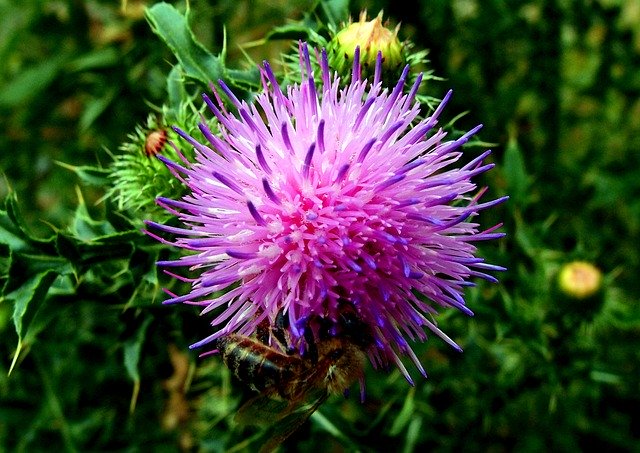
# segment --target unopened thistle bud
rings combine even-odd
[[[161,219],[167,217],[164,210],[156,205],[157,196],[181,196],[184,192],[183,186],[171,176],[171,170],[159,160],[159,155],[179,160],[179,155],[170,143],[178,137],[165,119],[167,115],[157,115],[151,114],[145,124],[137,126],[132,134],[128,134],[128,140],[120,146],[120,150],[109,167],[112,184],[106,195],[114,202],[118,210],[133,214],[137,220],[142,221],[141,216],[153,215]],[[180,126],[187,127],[190,132],[197,133],[192,125],[200,120],[200,113],[186,102],[179,109],[176,121]],[[190,156],[189,150],[184,151]]]
[[[558,286],[561,292],[566,296],[576,299],[586,299],[593,296],[599,292],[602,282],[602,272],[591,263],[580,261],[574,261],[563,265],[558,275]]]
[[[350,72],[353,64],[355,52],[359,48],[361,71],[362,78],[367,78],[373,74],[375,68],[378,52],[382,53],[383,60],[382,65],[383,74],[382,80],[397,80],[406,61],[403,51],[403,45],[397,37],[399,26],[392,30],[384,26],[382,20],[382,11],[374,20],[366,21],[366,12],[362,12],[358,22],[348,24],[333,37],[328,46],[329,50],[330,66],[336,70],[342,77],[346,77]]]

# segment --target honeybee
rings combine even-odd
[[[363,381],[366,358],[365,350],[372,340],[366,328],[353,312],[347,310],[328,330],[323,330],[316,336],[310,328],[306,330],[307,350],[305,354],[300,354],[286,347],[284,353],[254,338],[236,334],[231,334],[218,340],[217,347],[225,364],[239,380],[259,394],[248,401],[241,407],[235,417],[236,423],[249,425],[269,424],[268,439],[261,447],[261,452],[269,452],[273,450],[295,431],[333,394],[345,393],[356,380]],[[283,339],[284,335],[280,329],[275,329],[273,337]],[[327,334],[329,330],[335,332],[331,335]]]

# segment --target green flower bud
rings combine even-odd
[[[192,107],[191,99],[181,103],[177,113],[165,107],[162,113],[150,114],[145,124],[136,126],[134,132],[128,135],[128,140],[119,147],[119,152],[113,156],[113,161],[109,167],[112,184],[105,196],[115,204],[117,209],[130,216],[131,221],[141,222],[147,217],[152,216],[160,221],[171,216],[155,203],[157,196],[179,198],[184,192],[184,186],[172,176],[168,167],[158,159],[158,154],[177,161],[181,158],[169,143],[179,138],[167,121],[167,117],[171,117],[172,123],[189,133],[197,136],[199,132],[195,126],[201,119],[200,111]]]
[[[553,295],[554,304],[550,309],[551,319],[555,316],[564,330],[572,330],[583,322],[591,322],[601,309],[604,301],[603,276],[600,270],[591,263],[582,261],[574,261],[562,265],[557,275]]]
[[[362,78],[371,78],[374,73],[378,52],[382,52],[382,81],[396,81],[406,61],[403,50],[403,45],[398,38],[399,25],[393,31],[382,24],[382,11],[374,20],[366,21],[366,12],[362,12],[358,22],[348,24],[333,37],[328,47],[330,66],[346,79],[352,69],[355,50],[359,46]]]
[[[585,299],[595,295],[600,290],[602,283],[602,274],[599,269],[590,263],[578,261],[565,264],[561,269],[558,275],[558,286],[561,292],[566,296],[576,299]]]

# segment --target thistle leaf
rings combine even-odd
[[[27,283],[21,286],[16,290],[6,296],[6,299],[14,301],[13,320],[18,338],[18,344],[9,372],[13,370],[23,346],[23,341],[36,314],[45,301],[47,292],[54,281],[57,277],[58,273],[52,270],[48,270],[31,277]]]
[[[198,80],[205,85],[212,81],[216,81],[224,77],[224,64],[222,58],[211,53],[196,39],[189,27],[186,17],[168,3],[159,3],[146,10],[146,17],[154,32],[164,41],[174,54],[183,68],[187,76]]]

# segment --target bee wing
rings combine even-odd
[[[326,389],[318,389],[314,396],[310,398],[301,406],[295,406],[290,410],[285,411],[286,414],[266,430],[265,436],[266,440],[260,450],[261,453],[267,453],[272,451],[305,423],[314,412],[325,402],[329,395]]]
[[[234,420],[239,424],[253,426],[268,425],[270,421],[277,420],[282,417],[286,416],[286,411],[292,404],[287,400],[279,399],[270,392],[264,392],[254,397],[253,397],[243,404],[235,415]],[[279,416],[282,412],[285,415]]]

